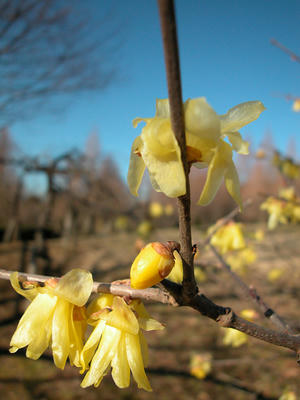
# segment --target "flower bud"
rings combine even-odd
[[[175,260],[173,252],[180,249],[179,243],[173,242],[162,243],[158,242],[153,242],[145,246],[140,252],[134,261],[131,268],[130,274],[131,282],[131,286],[136,289],[141,289],[153,286],[168,276],[175,264]]]

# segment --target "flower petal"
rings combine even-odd
[[[149,358],[149,351],[147,342],[144,335],[140,329],[139,336],[141,347],[142,357],[143,359],[144,367],[146,367],[148,366]]]
[[[59,368],[64,369],[66,361],[69,355],[70,347],[69,325],[70,321],[70,314],[73,313],[73,309],[74,305],[63,299],[58,298],[56,307],[54,313],[52,323],[52,347],[53,357],[55,365]]]
[[[45,321],[44,325],[41,325],[35,339],[30,343],[29,344],[26,351],[26,357],[31,358],[29,359],[37,360],[44,352],[48,347],[50,343],[51,336],[52,330],[52,319],[50,318],[49,317],[47,321]]]
[[[209,105],[204,97],[199,98],[190,99],[185,102],[185,122],[186,130],[192,134],[196,135],[202,139],[206,139],[214,141],[218,140],[220,136],[220,124],[219,117],[210,105]]]
[[[224,142],[223,142],[218,149],[217,149],[213,158],[209,165],[207,175],[206,181],[199,200],[197,204],[204,206],[210,203],[214,198],[222,182],[225,173],[228,167],[228,162],[231,163],[231,155],[232,151],[230,145]]]
[[[238,174],[235,166],[232,160],[231,160],[226,171],[225,172],[225,182],[226,188],[229,193],[231,196],[239,206],[241,211],[243,207],[243,205],[242,200],[240,192],[240,184]]]
[[[18,277],[18,272],[12,272],[10,276],[10,281],[12,286],[16,292],[23,296],[30,301],[31,301],[36,297],[38,293],[38,289],[36,288],[29,289],[25,290],[21,288]]]
[[[105,321],[100,320],[96,326],[93,330],[84,346],[80,355],[80,363],[82,368],[80,372],[81,373],[83,373],[87,368],[88,370],[88,365],[93,357],[101,338],[105,325]]]
[[[142,388],[148,391],[152,391],[152,389],[149,382],[144,369],[143,359],[141,349],[140,341],[138,335],[133,335],[125,332],[126,348],[128,362],[134,378],[138,385],[138,388]]]
[[[180,284],[183,280],[183,271],[182,260],[180,254],[175,250],[173,253],[173,255],[175,259],[175,263],[173,268],[171,272],[167,277],[167,279]]]
[[[221,134],[225,134],[228,132],[235,132],[240,130],[244,126],[257,119],[265,108],[262,102],[258,101],[248,101],[250,102],[245,102],[238,105],[232,108],[224,115],[219,116],[221,123]]]
[[[58,296],[63,298],[71,303],[80,307],[84,305],[87,301],[90,296],[92,290],[93,284],[93,280],[92,276],[90,272],[82,269],[72,269],[60,279],[57,285],[53,290],[53,293]]]
[[[43,326],[45,330],[47,322],[51,318],[57,299],[57,297],[46,294],[38,294],[32,302],[28,307],[20,320],[17,328],[11,340],[10,345],[11,347],[10,352],[12,353],[16,352],[18,349],[26,346],[37,339],[40,334],[40,330]]]
[[[114,327],[122,331],[127,332],[133,334],[137,334],[139,330],[139,325],[137,319],[129,306],[125,303],[124,299],[118,296],[115,296],[113,302],[113,306],[112,304],[113,311],[109,313],[100,316],[100,318],[106,321],[106,324]]]
[[[142,180],[145,169],[145,164],[139,152],[141,151],[143,144],[142,140],[139,135],[134,141],[131,150],[130,161],[127,178],[127,182],[131,193],[135,196],[138,196],[138,190]]]
[[[146,331],[158,330],[162,330],[166,328],[158,321],[154,319],[150,318],[139,318],[139,322],[140,328]]]
[[[98,348],[92,360],[91,365],[89,370],[85,376],[80,386],[84,388],[95,384],[99,384],[103,376],[110,364],[116,352],[119,342],[121,336],[121,332],[117,329],[113,327],[109,326],[105,326],[101,340]]]
[[[125,388],[129,386],[130,382],[130,369],[127,358],[125,338],[125,333],[122,333],[119,342],[116,353],[111,363],[112,369],[112,377],[116,385],[120,388]]]
[[[170,109],[169,102],[168,98],[166,99],[157,99],[156,102],[156,112],[155,116],[158,117],[166,118],[170,118]]]
[[[240,133],[238,132],[228,132],[230,133],[226,133],[226,135],[231,143],[233,148],[237,153],[245,155],[249,154],[249,142],[243,140]]]

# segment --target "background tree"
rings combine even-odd
[[[56,0],[0,0],[0,127],[18,119],[31,116],[33,107],[49,106],[52,100],[59,97],[65,100],[67,95],[75,92],[96,91],[104,88],[115,76],[116,71],[111,61],[112,57],[112,40],[115,36],[112,32],[112,18],[107,16],[95,26],[87,13],[87,7],[80,7],[80,3],[76,1],[71,2]],[[109,21],[109,31],[106,26],[105,21]]]

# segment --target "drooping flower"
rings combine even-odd
[[[212,355],[209,353],[196,353],[198,354],[193,354],[190,361],[190,373],[198,379],[203,379],[211,372],[212,366]]]
[[[98,387],[110,368],[112,369],[111,375],[116,385],[120,388],[125,388],[129,386],[130,382],[130,370],[139,387],[147,391],[152,391],[151,387],[144,369],[148,361],[148,347],[144,336],[141,330],[159,330],[164,328],[158,321],[151,319],[145,308],[140,300],[134,300],[128,305],[121,297],[109,295],[100,295],[88,308],[89,321],[95,326],[81,353],[81,374],[87,369],[90,362],[90,367],[81,384],[83,388],[93,385]]]
[[[181,262],[181,258],[177,250],[179,250],[179,244],[175,242],[159,243],[161,242],[154,242],[148,244],[143,248],[135,259],[131,267],[130,274],[131,286],[136,289],[142,289],[150,287],[158,283],[169,275],[175,264]]]
[[[223,254],[232,250],[238,250],[242,249],[246,247],[246,243],[244,237],[242,229],[242,225],[231,221],[225,225],[220,227],[217,231],[212,237],[210,242],[213,246],[217,247],[222,254]],[[211,228],[214,229],[214,227]]]
[[[233,271],[237,272],[242,275],[246,273],[247,271],[248,266],[254,263],[255,262],[257,257],[255,251],[250,247],[246,247],[229,254],[226,258],[226,260],[230,266]]]
[[[15,332],[12,337],[10,344],[10,352],[14,353],[19,349],[27,346],[26,355],[27,357],[35,360],[39,358],[46,349],[51,345],[55,365],[63,370],[68,356],[71,363],[79,367],[79,356],[83,346],[83,339],[86,323],[84,306],[90,295],[93,283],[91,272],[79,269],[73,269],[66,274],[59,280],[51,279],[45,283],[45,287],[40,287],[30,283],[28,290],[21,289],[18,279],[18,273],[16,272],[11,275],[11,283],[14,289],[20,294],[27,298],[31,303],[26,310],[21,319]]]
[[[272,197],[268,197],[261,205],[260,208],[261,210],[265,210],[267,211],[269,215],[268,222],[268,229],[271,230],[275,229],[279,223],[286,224],[288,221],[287,216],[285,212],[286,208],[286,202],[271,196]]]
[[[262,103],[258,101],[252,101],[240,104],[231,109],[224,115],[218,116],[211,106],[207,103],[205,98],[188,99],[184,104],[184,110],[187,158],[190,165],[194,164],[199,168],[208,168],[207,178],[198,203],[203,206],[209,204],[213,199],[224,177],[226,187],[229,193],[241,207],[241,201],[238,175],[232,159],[232,150],[236,151],[241,154],[248,154],[248,143],[243,140],[238,130],[259,117],[260,113],[265,109]],[[133,143],[128,174],[128,184],[132,194],[138,197],[138,191],[146,166],[148,169],[152,185],[156,191],[165,193],[169,197],[178,197],[186,193],[186,184],[180,149],[171,127],[169,104],[168,99],[158,99],[156,103],[156,115],[152,118],[137,118],[132,122],[135,128],[142,120],[147,124],[142,130],[141,135],[136,138]],[[230,144],[223,140],[227,137]]]

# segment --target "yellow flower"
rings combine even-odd
[[[300,100],[298,97],[293,103],[293,104],[292,108],[294,112],[300,112]]]
[[[208,205],[213,199],[224,177],[227,190],[237,203],[241,206],[240,190],[238,175],[232,159],[232,149],[241,154],[248,154],[248,143],[243,140],[238,130],[259,117],[260,113],[265,109],[261,102],[255,101],[243,103],[231,109],[224,115],[218,116],[204,98],[187,99],[184,105],[184,113],[186,134],[187,156],[190,165],[194,163],[197,168],[208,168],[207,177],[198,205]],[[156,115],[152,118],[136,118],[133,122],[134,128],[143,120],[146,124],[140,136],[135,139],[132,146],[128,177],[128,184],[132,194],[138,197],[138,191],[146,166],[148,169],[152,185],[156,191],[164,193],[171,198],[186,194],[186,184],[180,149],[171,127],[169,104],[168,99],[158,99],[156,103]],[[229,140],[230,144],[224,141],[225,136]]]
[[[192,375],[199,379],[203,379],[211,372],[212,366],[212,362],[211,364],[212,357],[210,353],[201,353],[199,354],[193,354],[191,358],[190,365],[190,371],[191,375]]]
[[[268,197],[265,202],[261,204],[260,208],[267,211],[269,215],[268,222],[268,229],[271,230],[275,229],[279,223],[287,224],[287,216],[285,215],[286,203],[273,197]]]
[[[217,247],[222,254],[232,250],[239,250],[245,247],[246,245],[243,233],[241,224],[240,224],[234,222],[230,222],[225,225],[219,228],[216,233],[212,237],[210,241],[212,245]]]
[[[154,242],[148,244],[143,248],[135,259],[131,267],[130,274],[131,286],[136,289],[141,289],[150,287],[158,283],[169,275],[175,264],[175,259],[179,263],[181,259],[177,249],[179,248],[179,244],[175,242],[168,242],[165,244],[158,242]]]
[[[158,202],[151,202],[149,208],[149,213],[152,218],[158,218],[162,216],[163,212],[163,206]]]
[[[248,342],[248,335],[242,332],[235,329],[229,328],[222,328],[225,330],[223,340],[223,344],[229,346],[235,347],[239,347]],[[259,316],[257,314],[254,310],[250,309],[246,309],[242,311],[241,312],[241,316],[246,319],[250,321],[252,321]]]
[[[138,225],[137,229],[137,233],[144,238],[146,238],[149,236],[153,229],[153,227],[152,223],[148,220],[144,220]]]
[[[233,271],[237,272],[241,274],[245,274],[247,270],[247,267],[256,261],[256,254],[254,250],[250,247],[246,247],[242,249],[234,252],[226,257],[226,260],[230,265]]]
[[[148,349],[146,341],[141,330],[142,329],[147,331],[165,329],[158,321],[151,319],[140,300],[133,300],[129,306],[121,297],[109,295],[100,295],[88,308],[88,312],[95,327],[84,347],[81,354],[81,358],[82,374],[88,367],[89,362],[90,367],[81,384],[83,388],[93,385],[97,388],[110,368],[112,368],[112,377],[114,381],[119,388],[124,388],[129,386],[130,382],[130,369],[139,388],[143,388],[147,391],[152,391],[151,387],[145,372],[144,367],[147,363],[148,355]]]
[[[165,206],[165,210],[164,211],[167,216],[169,216],[173,215],[174,211],[173,205],[172,204],[168,204]]]
[[[86,325],[85,314],[83,307],[90,295],[93,284],[92,275],[88,271],[77,269],[73,269],[62,277],[59,281],[51,279],[46,283],[45,287],[37,287],[31,284],[28,290],[22,289],[19,284],[17,271],[11,275],[11,284],[16,291],[31,301],[20,321],[10,343],[10,352],[14,353],[19,349],[27,346],[26,357],[37,360],[51,343],[54,362],[57,367],[63,369],[67,359],[69,357],[71,363],[79,367],[79,355],[83,345],[83,337]]]
[[[274,282],[280,278],[282,276],[284,271],[282,269],[278,268],[272,268],[268,273],[267,277],[269,282]]]
[[[278,400],[297,400],[297,395],[294,390],[285,389],[284,392],[283,392]]]

